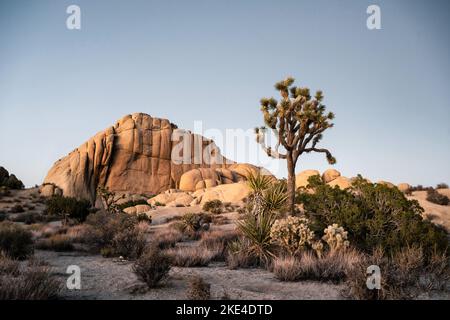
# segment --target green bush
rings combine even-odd
[[[440,205],[444,205],[445,206],[449,204],[450,200],[446,195],[444,195],[433,189],[430,189],[427,191],[427,195],[426,200],[433,203]]]
[[[408,200],[403,193],[396,188],[391,188],[385,185],[368,183],[359,175],[350,190],[341,190],[337,186],[333,188],[323,183],[319,177],[311,177],[309,181],[310,187],[314,188],[314,193],[300,192],[297,196],[297,202],[303,204],[306,213],[312,223],[311,228],[316,232],[322,232],[328,226],[336,223],[348,231],[348,238],[352,244],[367,252],[371,252],[375,247],[380,246],[387,252],[395,251],[409,245],[417,245],[422,247],[424,252],[428,254],[435,248],[441,253],[448,248],[447,235],[445,230],[423,219],[421,215],[423,210],[416,200]]]
[[[79,200],[75,198],[70,197],[58,196],[53,196],[46,201],[47,209],[46,207],[46,212],[48,215],[59,216],[63,218],[67,222],[68,219],[73,220],[80,223],[85,221],[90,212],[91,205],[89,201],[85,200]]]
[[[9,257],[15,259],[25,259],[33,254],[33,243],[32,236],[31,232],[25,229],[19,225],[11,222],[0,222],[0,251]]]
[[[2,186],[11,189],[23,189],[24,185],[21,180],[20,180],[13,174],[10,175],[9,173],[4,167],[0,167],[0,186]]]
[[[447,189],[449,188],[448,184],[444,183],[439,183],[438,185],[437,183],[436,189]]]

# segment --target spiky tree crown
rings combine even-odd
[[[278,142],[275,150],[264,145],[264,134],[266,127],[256,128],[257,140],[264,148],[269,156],[286,159],[286,156],[278,152],[278,148],[280,144],[289,152],[292,152],[295,162],[302,153],[317,152],[325,153],[329,163],[334,164],[336,160],[327,149],[320,149],[315,147],[322,138],[322,133],[327,129],[334,126],[331,122],[334,118],[333,112],[326,112],[326,107],[322,102],[324,97],[322,91],[317,91],[314,97],[311,97],[309,88],[293,86],[294,78],[289,77],[275,84],[275,89],[279,91],[282,97],[279,102],[274,97],[261,99],[261,111],[263,112],[265,125],[277,134]]]

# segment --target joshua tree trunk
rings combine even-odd
[[[288,202],[288,208],[290,213],[292,214],[294,213],[295,197],[295,165],[292,152],[288,152],[287,155],[287,160],[288,178],[287,182]]]

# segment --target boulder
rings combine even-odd
[[[384,185],[390,188],[392,188],[396,186],[393,183],[381,180],[377,182],[377,184],[382,185]]]
[[[305,187],[308,185],[308,181],[309,177],[313,176],[318,175],[320,176],[320,172],[316,170],[305,170],[296,175],[296,188]]]
[[[151,206],[147,205],[137,205],[135,206],[129,207],[124,209],[123,211],[128,214],[140,214],[145,213],[151,210],[152,209]]]
[[[343,190],[348,188],[351,187],[351,183],[350,179],[347,178],[342,176],[340,176],[328,183],[327,184],[332,187],[337,186],[341,189]]]
[[[220,185],[206,190],[201,197],[200,204],[203,204],[209,201],[214,200],[219,200],[223,202],[227,202],[234,203],[240,202],[250,194],[250,189],[245,182],[237,182],[239,183],[226,184]]]
[[[351,177],[350,180],[351,183],[353,184],[357,179],[357,177]],[[372,183],[370,179],[364,178],[362,179],[367,183]]]
[[[151,205],[155,205],[158,203],[169,206],[182,206],[186,206],[190,204],[194,199],[194,197],[187,193],[179,190],[170,189],[148,200],[147,203]]]
[[[219,150],[213,141],[181,129],[166,119],[154,118],[149,115],[141,113],[126,115],[112,126],[100,132],[63,158],[57,161],[49,171],[43,183],[51,183],[61,188],[65,196],[84,198],[95,202],[97,186],[106,186],[110,191],[135,194],[158,194],[168,189],[178,187],[181,177],[185,172],[198,168],[224,168],[234,163],[221,155]]]
[[[181,193],[174,197],[174,200],[170,201],[171,202],[166,203],[166,206],[171,207],[183,207],[190,206],[192,202],[194,199],[195,198],[186,193]]]
[[[411,189],[411,185],[407,183],[401,183],[397,185],[397,188],[404,193]]]
[[[44,183],[39,187],[39,191],[40,195],[44,197],[61,196],[63,195],[63,191],[58,187],[53,184],[48,183]]]
[[[322,180],[326,183],[328,183],[334,180],[340,176],[341,176],[341,173],[338,171],[334,169],[329,169],[325,171],[324,172],[322,175]]]
[[[271,179],[276,180],[276,178],[271,172],[264,168],[256,166],[251,164],[245,163],[238,163],[230,165],[227,169],[228,169],[233,172],[236,176],[235,182],[243,181],[247,181],[249,174],[253,174],[254,175],[258,174],[258,172],[262,174],[263,175],[269,176]]]
[[[181,190],[191,192],[207,188],[211,188],[223,184],[229,184],[247,180],[249,173],[256,174],[260,172],[269,176],[273,179],[276,179],[269,171],[264,171],[260,168],[249,164],[238,164],[229,166],[229,168],[205,168],[193,169],[183,174],[180,179],[179,187]]]
[[[215,186],[221,183],[221,178],[219,174],[215,169],[209,168],[200,168],[198,169],[194,169],[186,172],[181,176],[179,186],[180,190],[187,191],[194,191],[196,190]]]

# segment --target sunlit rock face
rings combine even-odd
[[[55,163],[46,176],[44,183],[50,183],[60,188],[65,196],[89,199],[95,202],[96,190],[99,185],[108,187],[111,191],[133,194],[157,194],[171,188],[178,188],[181,176],[187,171],[198,168],[225,168],[233,163],[222,156],[213,141],[181,129],[166,119],[154,118],[149,115],[141,113],[136,113],[131,115],[127,115],[105,130],[100,132],[76,149]]]

